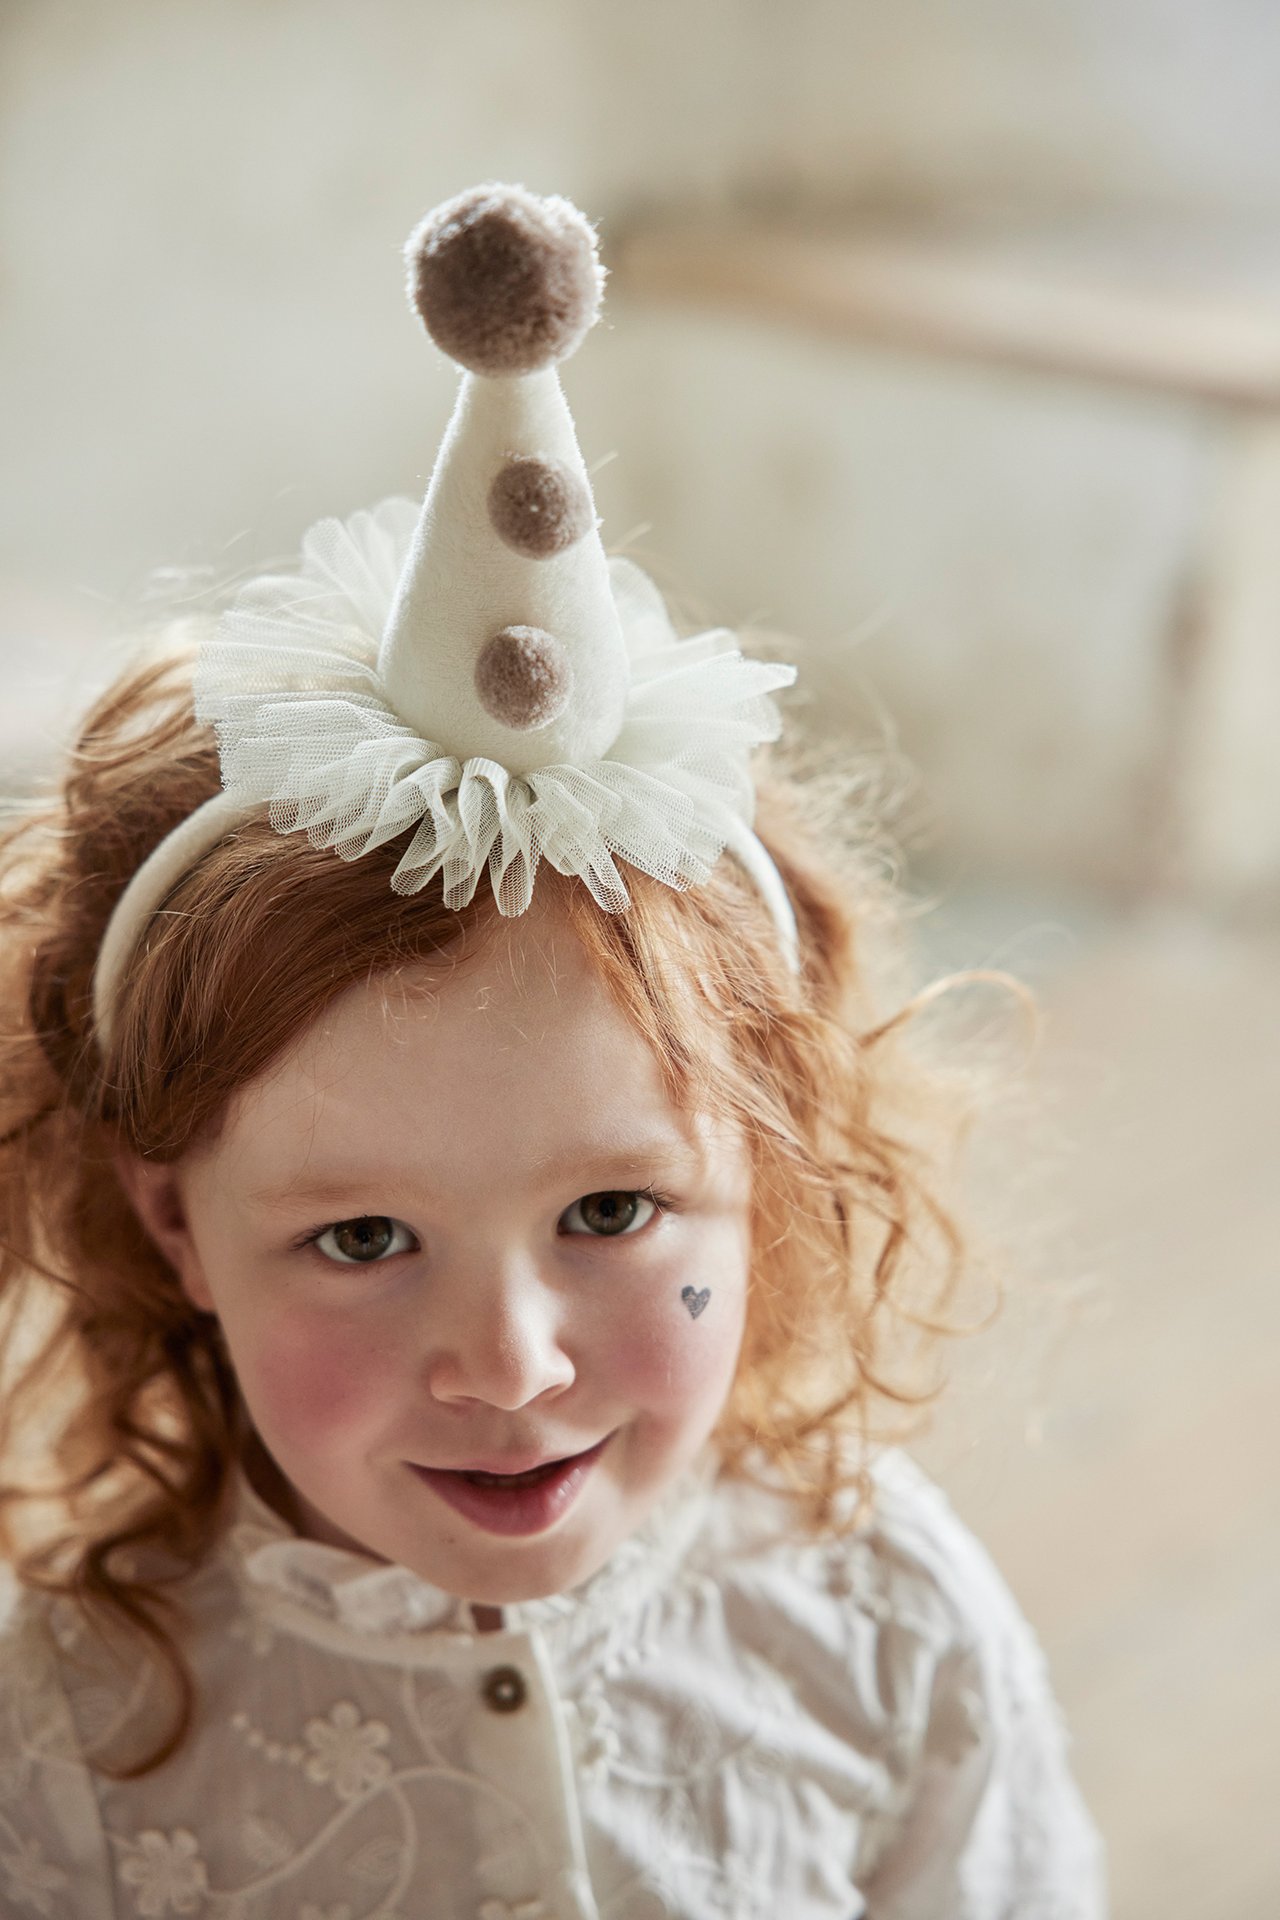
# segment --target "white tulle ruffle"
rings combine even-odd
[[[793,667],[746,660],[726,629],[679,640],[656,589],[639,568],[617,556],[609,562],[611,582],[630,656],[631,685],[623,726],[607,757],[582,765],[555,765],[515,776],[490,759],[459,760],[400,721],[381,693],[376,670],[378,648],[417,519],[413,503],[396,498],[346,520],[324,520],[308,531],[298,573],[261,577],[244,590],[202,652],[196,680],[197,714],[216,728],[228,801],[265,808],[278,831],[305,830],[313,844],[352,859],[414,828],[392,878],[393,889],[410,894],[441,874],[446,903],[455,908],[469,901],[487,867],[500,911],[513,916],[528,907],[539,861],[583,880],[602,907],[619,911],[629,900],[618,860],[682,889],[703,881],[727,844],[740,846],[755,806],[749,763],[753,748],[778,736],[780,721],[770,694],[794,680]]]

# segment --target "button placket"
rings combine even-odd
[[[537,1633],[508,1635],[502,1662],[483,1659],[494,1650],[474,1642],[473,1709],[466,1726],[467,1761],[495,1790],[492,1798],[482,1797],[476,1807],[476,1862],[482,1899],[504,1902],[518,1912],[523,1903],[544,1902],[548,1920],[599,1920],[586,1869],[575,1776],[555,1671]]]

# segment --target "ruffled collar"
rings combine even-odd
[[[413,1634],[435,1630],[476,1632],[469,1602],[435,1586],[408,1569],[358,1551],[303,1538],[259,1495],[241,1470],[228,1544],[243,1576],[260,1600],[284,1600],[362,1636]],[[566,1592],[503,1606],[504,1629],[520,1631],[572,1622],[582,1626],[602,1615],[616,1621],[621,1610],[631,1611],[674,1573],[700,1530],[721,1459],[710,1441],[692,1464],[671,1484],[642,1527],[624,1541],[591,1577]]]

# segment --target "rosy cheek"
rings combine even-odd
[[[742,1332],[742,1308],[730,1289],[711,1288],[698,1306],[704,1288],[695,1288],[696,1316],[681,1298],[682,1280],[663,1288],[662,1306],[628,1328],[628,1338],[611,1346],[612,1387],[620,1393],[652,1411],[688,1409],[719,1393],[722,1397],[731,1380]]]
[[[363,1347],[342,1324],[304,1320],[286,1321],[260,1331],[248,1365],[239,1369],[250,1408],[266,1436],[304,1445],[316,1445],[361,1428],[387,1401],[387,1365],[374,1349]]]

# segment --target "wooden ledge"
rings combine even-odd
[[[1144,247],[1131,263],[1111,244],[1040,245],[1025,233],[1014,239],[950,232],[877,229],[807,229],[766,222],[736,224],[634,224],[612,252],[616,287],[638,298],[695,305],[795,326],[831,337],[1106,382],[1235,407],[1280,408],[1280,288],[1228,287],[1230,276],[1179,247],[1168,261]]]

